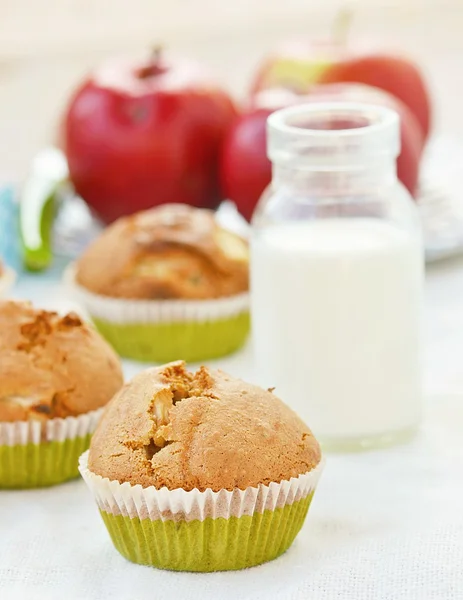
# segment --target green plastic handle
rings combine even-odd
[[[20,231],[23,250],[23,260],[25,268],[31,271],[40,271],[49,267],[53,259],[53,244],[52,235],[53,225],[58,205],[59,191],[63,183],[67,180],[68,172],[66,161],[62,153],[54,148],[47,148],[37,155],[33,162],[32,169],[23,186],[20,197]]]

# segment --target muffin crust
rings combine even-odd
[[[62,317],[55,313],[35,309],[27,302],[2,301],[0,305],[0,421],[11,421],[35,419],[44,420],[59,417],[75,416],[101,407],[122,387],[123,378],[119,359],[112,349],[93,329],[82,322],[78,315],[71,313]]]
[[[138,375],[119,392],[108,405],[91,442],[88,465],[91,471],[103,477],[136,485],[201,490],[240,489],[296,477],[316,467],[321,458],[320,447],[309,429],[296,414],[271,392],[233,378],[219,370],[212,370],[202,367],[195,373],[189,372],[184,362],[180,361],[145,371]]]
[[[222,228],[217,224],[212,211],[173,204],[158,207],[120,219],[106,229],[101,235],[86,251],[77,263],[76,282],[93,292],[104,296],[139,299],[204,299],[234,295],[248,290],[248,244],[240,237]]]

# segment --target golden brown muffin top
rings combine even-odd
[[[218,225],[212,211],[194,208],[179,204],[171,204],[158,207],[120,219],[108,227],[89,247],[77,262],[76,279],[79,284],[93,292],[105,296],[140,299],[202,299],[224,297],[247,291],[249,286],[248,245],[242,238],[224,229]]]
[[[44,420],[56,417],[74,416],[102,407],[122,387],[123,378],[119,359],[111,348],[95,330],[83,323],[76,314],[71,313],[61,317],[57,313],[34,309],[31,304],[25,302],[3,301],[0,305],[0,421],[13,421],[35,419]]]
[[[149,369],[138,375],[119,392],[108,405],[92,439],[89,456],[89,470],[101,476],[135,485],[202,490],[240,489],[296,477],[315,468],[321,459],[320,447],[309,429],[293,411],[269,391],[233,378],[222,372],[201,367],[196,373],[188,372],[184,362],[180,361]]]

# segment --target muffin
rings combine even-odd
[[[122,386],[123,378],[119,360],[110,346],[91,328],[83,323],[77,315],[72,313],[61,317],[57,313],[34,309],[30,303],[2,301],[0,308],[0,488],[21,488],[51,485],[78,476],[78,457],[88,446],[103,407]]]
[[[81,257],[68,276],[80,300],[88,311],[98,329],[122,356],[144,361],[163,362],[181,358],[192,362],[222,356],[235,351],[245,342],[249,329],[249,284],[248,245],[243,239],[219,226],[212,211],[173,204],[159,207],[120,219],[106,229]]]
[[[0,257],[0,297],[5,296],[14,283],[15,279],[15,272],[4,264]]]
[[[105,524],[117,550],[130,561],[170,570],[207,571],[241,569],[274,559],[288,549],[303,524],[322,468],[320,447],[309,429],[296,414],[271,392],[235,379],[224,373],[202,367],[195,373],[188,371],[183,361],[148,370],[138,375],[115,396],[108,406],[97,428],[88,452],[81,457],[80,470],[96,501]]]

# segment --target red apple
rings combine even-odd
[[[307,93],[311,85],[318,83],[354,82],[366,84],[382,89],[401,100],[415,115],[422,128],[425,138],[429,135],[432,111],[428,89],[419,67],[406,57],[353,49],[347,45],[328,42],[319,42],[305,43],[294,41],[282,45],[273,56],[267,59],[259,70],[252,86],[253,93],[266,88],[286,87],[300,94]]]
[[[420,158],[424,145],[424,138],[420,127],[413,113],[400,101],[379,89],[359,84],[333,84],[327,85],[313,86],[309,94],[300,97],[286,89],[264,90],[255,96],[248,111],[236,119],[226,136],[221,155],[221,178],[222,194],[235,202],[238,208],[245,218],[250,219],[258,199],[271,180],[271,165],[266,155],[266,118],[275,110],[297,103],[334,101],[347,102],[361,102],[387,106],[397,111],[401,121],[401,151],[397,163],[398,177],[411,193],[415,192],[417,184]]]
[[[161,204],[176,202],[202,207],[215,207],[218,202],[218,151],[226,131],[237,114],[234,105],[227,94],[216,86],[198,65],[169,59],[158,53],[153,59],[140,62],[117,62],[103,66],[92,74],[73,95],[66,112],[63,127],[63,145],[67,157],[71,179],[76,191],[104,221],[109,223],[121,216]]]

